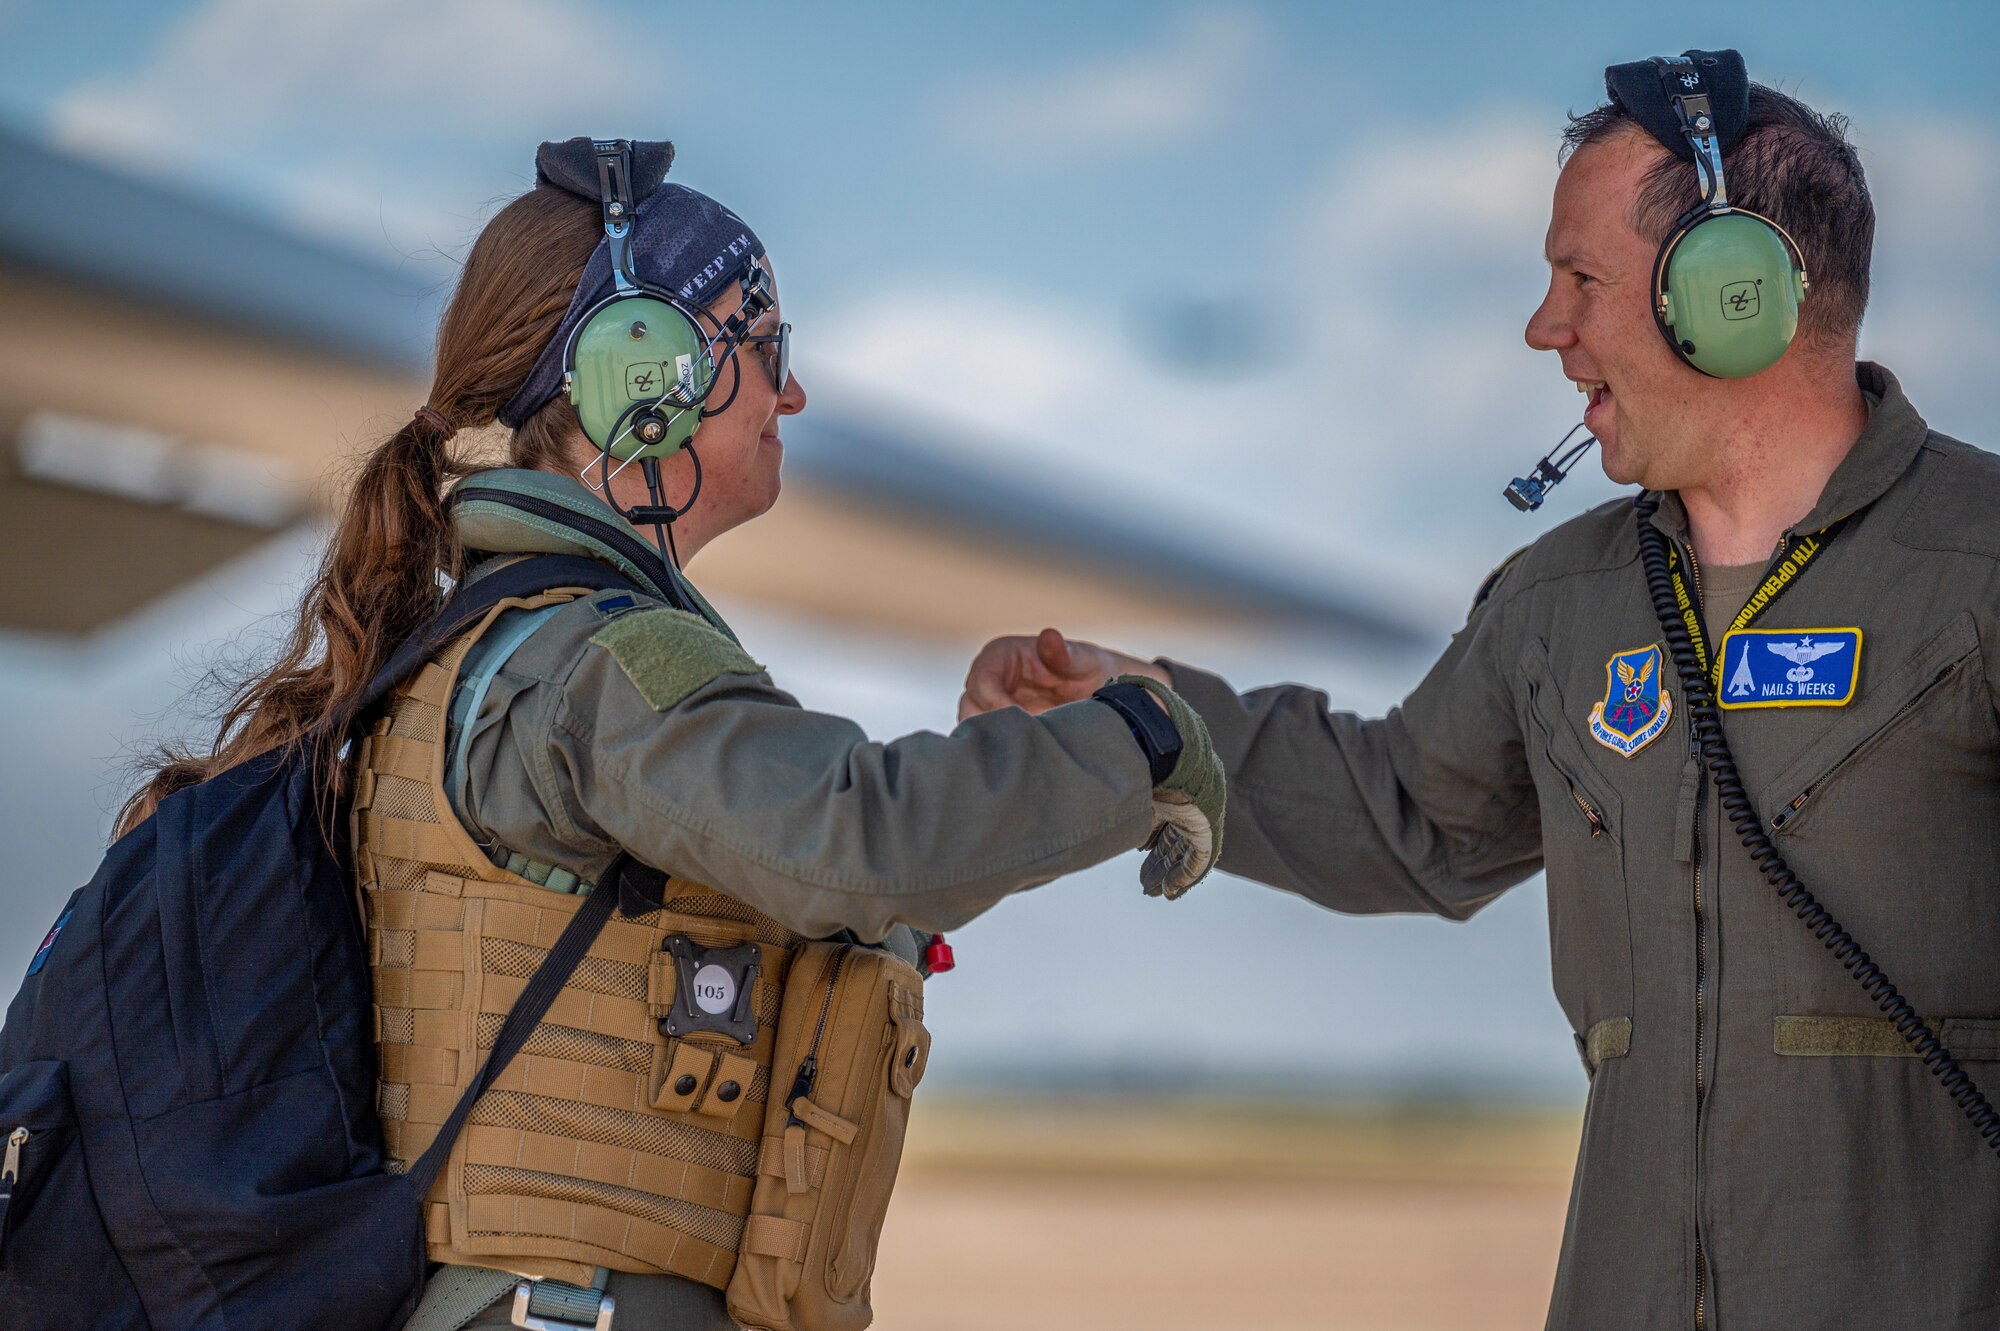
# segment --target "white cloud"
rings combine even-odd
[[[948,92],[942,110],[944,128],[959,143],[1011,161],[1073,160],[1126,150],[1162,146],[1213,131],[1225,122],[1241,100],[1271,44],[1265,26],[1255,15],[1231,8],[1185,12],[1148,46],[1029,75],[979,77]]]
[[[1938,427],[1989,447],[2000,446],[1992,424],[2000,415],[2000,390],[1991,369],[2000,359],[2000,253],[1992,244],[1992,219],[2000,210],[2000,134],[1993,127],[1960,121],[1889,119],[1859,137],[1877,213],[1877,237],[1870,309],[1863,327],[1862,351],[1894,369],[1919,409]]]
[[[1553,357],[1527,349],[1521,332],[1548,279],[1540,250],[1556,168],[1551,127],[1523,112],[1489,107],[1451,122],[1365,142],[1327,162],[1277,235],[1230,238],[1283,255],[1293,270],[1289,290],[1240,293],[1292,345],[1293,357],[1247,379],[1208,383],[1139,354],[1111,315],[1079,302],[1059,309],[970,283],[911,279],[847,311],[824,341],[836,379],[960,429],[931,432],[977,456],[1044,470],[1053,482],[1088,483],[1094,499],[1151,484],[1164,511],[1177,511],[1193,537],[1276,551],[1333,575],[1405,588],[1441,620],[1456,620],[1471,587],[1496,555],[1616,492],[1589,456],[1542,513],[1523,519],[1500,499],[1500,487],[1530,466],[1578,416],[1579,402]],[[2000,136],[1982,125],[1888,122],[1867,141],[1879,222],[1874,299],[1862,351],[1886,361],[1933,423],[1989,446],[2000,445],[2000,384],[1989,368],[2000,359],[2000,258],[1986,224],[2000,209]]]
[[[462,241],[474,224],[463,202],[494,194],[494,166],[511,167],[524,185],[529,168],[521,146],[546,138],[663,121],[666,101],[679,95],[671,76],[654,69],[644,78],[605,78],[602,36],[617,26],[594,9],[548,0],[312,0],[206,0],[170,29],[142,67],[98,74],[69,90],[51,111],[53,135],[66,148],[157,175],[194,174],[239,193],[255,190],[261,203],[314,230],[405,252]]]
[[[209,0],[169,33],[144,69],[92,78],[69,93],[56,109],[56,128],[72,143],[91,137],[122,153],[168,159],[196,154],[212,135],[253,134],[311,119],[450,142],[462,135],[512,137],[553,117],[614,116],[622,107],[613,80],[601,78],[604,52],[593,36],[607,25],[591,14],[540,0],[444,0],[414,5],[392,0],[321,0],[304,5],[278,0]]]
[[[1519,520],[1498,493],[1575,420],[1574,396],[1552,360],[1527,349],[1520,332],[1546,281],[1540,243],[1556,169],[1549,134],[1518,112],[1490,109],[1459,122],[1354,148],[1325,166],[1274,236],[1237,238],[1286,257],[1287,287],[1239,293],[1261,321],[1281,330],[1291,354],[1249,377],[1210,381],[1144,357],[1110,316],[1081,303],[1059,312],[973,284],[910,281],[853,309],[825,339],[838,380],[988,439],[1014,440],[1005,455],[1117,497],[1143,476],[1195,536],[1293,559],[1311,570],[1409,589],[1443,623],[1462,613],[1468,589],[1507,542],[1523,543],[1549,524]],[[1553,508],[1574,513],[1593,486],[1579,479]]]

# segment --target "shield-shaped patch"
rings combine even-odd
[[[1590,734],[1600,743],[1628,758],[1654,740],[1668,727],[1672,714],[1672,698],[1662,679],[1664,660],[1658,644],[1616,653],[1607,663],[1607,692],[1604,700],[1593,703],[1589,721]]]

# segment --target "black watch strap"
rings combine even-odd
[[[1175,769],[1183,748],[1182,738],[1168,715],[1144,686],[1127,682],[1114,682],[1099,689],[1092,697],[1118,713],[1125,721],[1147,760],[1154,786],[1162,784]]]

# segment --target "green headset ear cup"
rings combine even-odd
[[[701,405],[714,375],[706,340],[692,318],[679,307],[652,296],[636,295],[611,299],[589,316],[575,337],[569,370],[569,394],[585,433],[598,448],[621,460],[667,457],[689,441],[701,422]],[[667,423],[665,437],[650,444],[625,427],[650,404],[655,403]],[[694,406],[676,406],[675,397],[691,396]],[[673,394],[660,402],[671,387]]]
[[[1737,211],[1705,214],[1666,244],[1656,292],[1662,331],[1684,360],[1703,373],[1722,378],[1745,378],[1767,369],[1783,355],[1796,334],[1803,281],[1789,246],[1774,227],[1757,215]]]

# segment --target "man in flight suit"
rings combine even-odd
[[[1723,728],[1765,834],[1978,1079],[1999,1085],[2000,1028],[2000,684],[1983,646],[2000,632],[2000,459],[1930,430],[1887,369],[1854,358],[1869,281],[1873,207],[1842,121],[1751,84],[1747,126],[1726,159],[1731,199],[1791,232],[1811,281],[1797,337],[1773,366],[1746,378],[1711,378],[1682,360],[1654,322],[1651,269],[1662,240],[1699,197],[1695,172],[1614,102],[1572,121],[1546,239],[1551,286],[1525,331],[1590,398],[1586,419],[1612,480],[1641,487],[1656,513],[1622,498],[1557,527],[1490,577],[1449,649],[1400,708],[1377,720],[1331,710],[1323,693],[1292,685],[1239,694],[1212,674],[1044,634],[995,640],[974,661],[961,710],[1054,706],[1129,670],[1166,680],[1200,711],[1226,764],[1233,798],[1223,868],[1349,913],[1423,911],[1461,920],[1540,867],[1546,869],[1556,991],[1591,1073],[1587,1115],[1548,1326],[1566,1331],[1755,1331],[1801,1327],[1960,1331],[2000,1324],[2000,1163],[1863,990],[1791,912],[1746,853],[1689,738],[1685,693],[1640,567],[1639,523],[1670,537],[1712,651],[1743,609],[1751,624],[1724,647]]]

